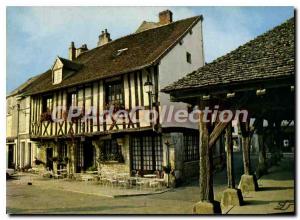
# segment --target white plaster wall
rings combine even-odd
[[[30,117],[30,97],[23,98],[25,99],[20,100],[20,104],[19,121],[19,133],[22,134],[29,134],[29,127],[30,121],[29,123]]]
[[[17,113],[18,113],[16,105],[17,104],[16,100],[16,96],[10,96],[12,97],[8,97],[7,99],[6,106],[7,104],[6,122],[6,137],[16,137],[17,135]]]
[[[163,88],[173,82],[181,78],[192,71],[196,70],[204,65],[203,41],[202,34],[202,22],[200,21],[192,28],[192,34],[188,33],[182,40],[182,46],[178,43],[161,61],[159,67],[159,90]],[[160,93],[159,95],[161,106],[166,105],[174,105],[175,111],[181,109],[187,109],[187,105],[184,103],[178,103],[170,102],[170,96],[164,93]],[[177,123],[173,120],[170,122],[166,122],[166,120],[161,119],[161,123],[163,127],[181,127],[198,128],[197,124],[185,123]],[[188,63],[186,59],[186,52],[190,52],[192,62]]]

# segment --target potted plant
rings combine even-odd
[[[169,188],[169,182],[170,174],[172,170],[172,168],[170,164],[165,165],[167,166],[163,166],[163,170],[166,175],[167,173],[167,188]]]
[[[170,173],[172,169],[170,164],[169,164],[165,166],[163,166],[163,169],[164,173],[169,174],[170,174]]]
[[[92,166],[88,167],[87,171],[97,171],[97,167],[95,166]]]
[[[40,122],[48,121],[50,122],[54,121],[52,119],[52,116],[50,112],[48,110],[47,112],[43,112],[40,117]]]
[[[119,162],[120,163],[124,163],[124,158],[122,154],[121,153],[117,153],[115,156],[115,160]]]

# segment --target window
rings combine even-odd
[[[111,82],[107,84],[106,89],[106,103],[109,104],[123,104],[123,86],[121,81],[117,81],[115,82]]]
[[[117,50],[115,54],[114,55],[115,57],[119,56],[123,53],[128,50],[128,48],[125,48]]]
[[[77,105],[77,93],[75,92],[71,93],[68,93],[67,100],[67,109],[70,109],[70,107],[76,107]]]
[[[81,142],[78,146],[77,144],[77,171],[80,171],[84,166],[84,160],[83,149],[83,145]]]
[[[199,160],[199,139],[198,135],[194,134],[185,134],[184,137],[184,146],[185,150],[184,159],[186,161],[192,161]]]
[[[52,110],[52,97],[48,96],[44,96],[46,97],[43,97],[43,101],[42,105],[43,109],[43,112],[51,112]]]
[[[146,173],[152,173],[157,170],[161,171],[162,169],[162,154],[163,156],[162,147],[162,141],[160,136],[145,136],[141,137],[132,137],[131,140],[132,165],[132,170],[139,170],[143,171],[144,175]]]
[[[192,63],[191,56],[192,55],[188,52],[186,52],[186,59],[188,63]]]
[[[60,159],[63,160],[67,157],[67,145],[65,144],[61,144],[58,149],[58,154]]]
[[[116,140],[117,139],[113,139],[111,140],[105,140],[104,143],[104,148],[103,150],[104,156],[112,155],[121,154],[121,149]],[[106,159],[108,159],[107,157]]]
[[[55,71],[54,69],[52,75],[53,79],[53,84],[59,84],[62,80],[62,69],[56,69]]]

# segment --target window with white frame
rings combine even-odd
[[[55,69],[57,70],[53,70],[53,75],[52,73],[53,77],[53,84],[57,84],[61,83],[62,79],[62,69]]]

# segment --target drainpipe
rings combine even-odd
[[[167,147],[166,156],[166,167],[168,167],[170,163],[170,161],[169,156],[170,158],[169,151],[170,144],[167,140],[165,143]],[[171,187],[168,185],[170,185],[169,178],[170,173],[168,173],[167,176],[167,188]]]
[[[20,163],[21,156],[20,153],[21,152],[20,149],[20,145],[19,130],[19,117],[20,105],[19,103],[16,105],[17,109],[17,151],[15,151],[19,154],[17,156],[16,154],[16,159],[15,168],[17,167],[17,162],[18,163]],[[19,165],[21,164],[18,164]]]

